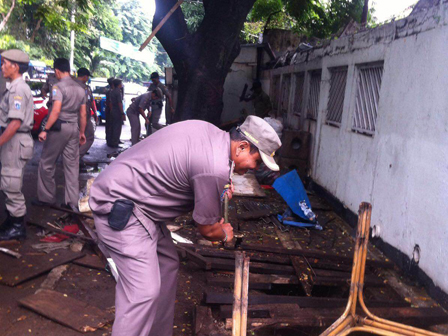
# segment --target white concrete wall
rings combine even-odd
[[[224,105],[221,117],[221,122],[227,122],[239,118],[242,114],[243,110],[246,110],[248,114],[254,114],[253,102],[240,102],[239,100],[245,84],[248,84],[247,94],[250,94],[250,90],[253,80],[256,76],[257,49],[256,46],[242,46],[240,53],[233,63],[225,81],[223,99]]]
[[[444,261],[448,251],[448,44],[448,4],[443,4],[402,20],[348,37],[332,41],[306,55],[298,55],[296,64],[271,71],[271,78],[276,75],[316,69],[322,69],[318,121],[311,121],[302,116],[302,128],[313,132],[312,178],[329,191],[355,213],[363,200],[373,204],[372,225],[380,226],[382,239],[411,257],[415,243],[421,247],[420,266],[444,291],[448,293],[448,264]],[[360,64],[384,61],[384,67],[375,135],[371,136],[355,133],[352,129],[358,70]],[[341,127],[326,125],[325,116],[328,99],[330,74],[329,67],[348,66],[348,72]]]

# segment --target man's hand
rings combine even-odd
[[[147,126],[150,122],[148,118],[145,118],[145,123]]]
[[[42,142],[46,141],[47,136],[47,132],[45,131],[43,131],[39,133],[38,138],[40,142]]]
[[[86,138],[84,133],[80,133],[80,138],[79,138],[80,140],[79,142],[81,147],[83,145],[86,143]]]
[[[231,183],[229,188],[226,190],[226,194],[227,194],[229,200],[231,200],[233,196],[233,194],[235,189],[233,183]]]
[[[229,223],[224,223],[224,219],[222,219],[221,222],[222,222],[221,227],[223,231],[226,235],[227,237],[226,242],[228,242],[232,240],[234,238],[233,229],[232,225]],[[224,238],[225,240],[225,237]]]

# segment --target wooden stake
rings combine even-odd
[[[171,16],[174,12],[184,1],[185,0],[179,0],[171,9],[159,23],[149,36],[141,46],[138,51],[142,51],[149,43],[152,39],[154,37],[164,24]]]
[[[240,332],[241,336],[246,336],[247,332],[247,325],[248,305],[248,301],[249,279],[249,268],[250,258],[248,257],[244,257],[243,265],[242,284],[242,289],[241,312],[241,330]]]
[[[241,306],[242,284],[242,279],[243,269],[244,255],[241,253],[237,253],[235,259],[235,274],[234,291],[233,310],[233,314],[232,318],[233,322],[232,332],[232,336],[241,336]]]

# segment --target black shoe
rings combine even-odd
[[[7,215],[6,219],[3,222],[0,227],[0,230],[3,230],[9,227],[11,223],[11,217],[8,211],[5,211]]]
[[[37,199],[35,199],[31,201],[31,204],[34,206],[42,207],[54,205],[52,203],[44,202]]]
[[[23,239],[26,238],[26,229],[24,221],[24,216],[20,217],[12,217],[11,215],[10,220],[10,224],[8,228],[4,228],[0,229],[0,241],[11,240]]]

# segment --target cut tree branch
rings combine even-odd
[[[5,16],[0,24],[0,31],[2,31],[6,25],[13,10],[15,6],[15,0],[12,0],[12,4],[11,7],[8,12],[6,16],[6,18]]]

